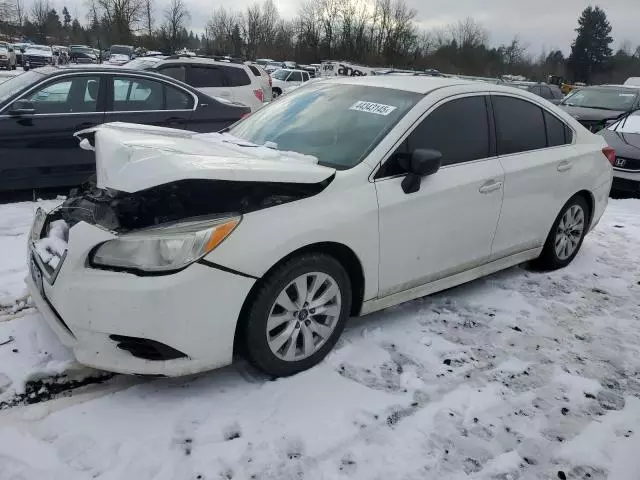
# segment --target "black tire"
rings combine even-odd
[[[279,88],[274,88],[276,89],[272,89],[272,99],[276,99],[283,94],[282,93]]]
[[[262,280],[245,315],[244,333],[245,351],[250,362],[259,369],[266,373],[277,377],[288,376],[310,368],[320,362],[334,346],[342,332],[351,310],[351,283],[348,275],[340,263],[334,258],[328,255],[319,253],[309,253],[288,260],[278,267]],[[341,303],[340,313],[333,331],[324,343],[312,355],[297,361],[287,361],[279,358],[272,351],[268,343],[267,322],[276,298],[292,281],[300,276],[312,272],[319,272],[329,275],[336,283],[340,291]]]
[[[590,225],[591,213],[590,207],[582,196],[576,195],[569,200],[563,207],[557,217],[549,233],[545,243],[540,257],[533,262],[533,266],[539,269],[548,271],[560,269],[565,267],[571,263],[579,251]],[[584,217],[584,224],[582,232],[575,250],[566,258],[561,258],[556,251],[555,244],[559,226],[562,219],[566,212],[576,205],[582,209]]]
[[[16,70],[17,69],[17,65],[14,64],[12,67],[12,70]]]

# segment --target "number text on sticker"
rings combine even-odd
[[[351,106],[350,109],[351,110],[366,112],[386,116],[392,112],[398,107],[376,103],[372,102],[362,101],[358,101]]]

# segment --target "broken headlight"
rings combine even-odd
[[[91,265],[97,267],[148,272],[165,272],[179,270],[200,259],[219,245],[239,224],[241,216],[183,222],[146,229],[124,235],[99,245],[90,256]]]

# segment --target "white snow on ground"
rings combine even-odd
[[[571,267],[552,273],[538,273],[518,267],[443,293],[352,321],[333,354],[317,368],[290,378],[271,381],[240,365],[185,379],[140,380],[136,386],[103,390],[0,411],[0,479],[258,479],[543,479],[638,480],[640,461],[640,200],[614,200]],[[20,353],[11,353],[12,345],[0,346],[0,374],[17,384],[43,368],[44,350],[58,367],[70,358],[34,313],[0,323],[0,339],[13,334]],[[24,240],[32,205],[0,205],[1,252],[0,289],[19,295],[16,276],[26,274],[23,249],[6,240],[7,231]]]

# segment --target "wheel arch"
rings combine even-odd
[[[333,257],[344,267],[350,279],[352,290],[351,316],[356,316],[360,313],[364,297],[364,290],[365,284],[364,271],[361,261],[352,249],[342,243],[334,242],[318,242],[301,247],[291,252],[271,266],[261,279],[258,279],[251,288],[243,303],[236,326],[234,337],[234,354],[237,354],[242,344],[243,331],[247,316],[247,311],[253,300],[261,284],[262,279],[266,278],[278,267],[283,263],[294,257],[309,253],[323,253]]]
[[[595,198],[593,194],[589,191],[585,189],[578,191],[575,195],[574,194],[571,198],[578,196],[582,197],[586,202],[589,208],[589,215],[588,224],[590,228],[592,222],[595,208]]]

